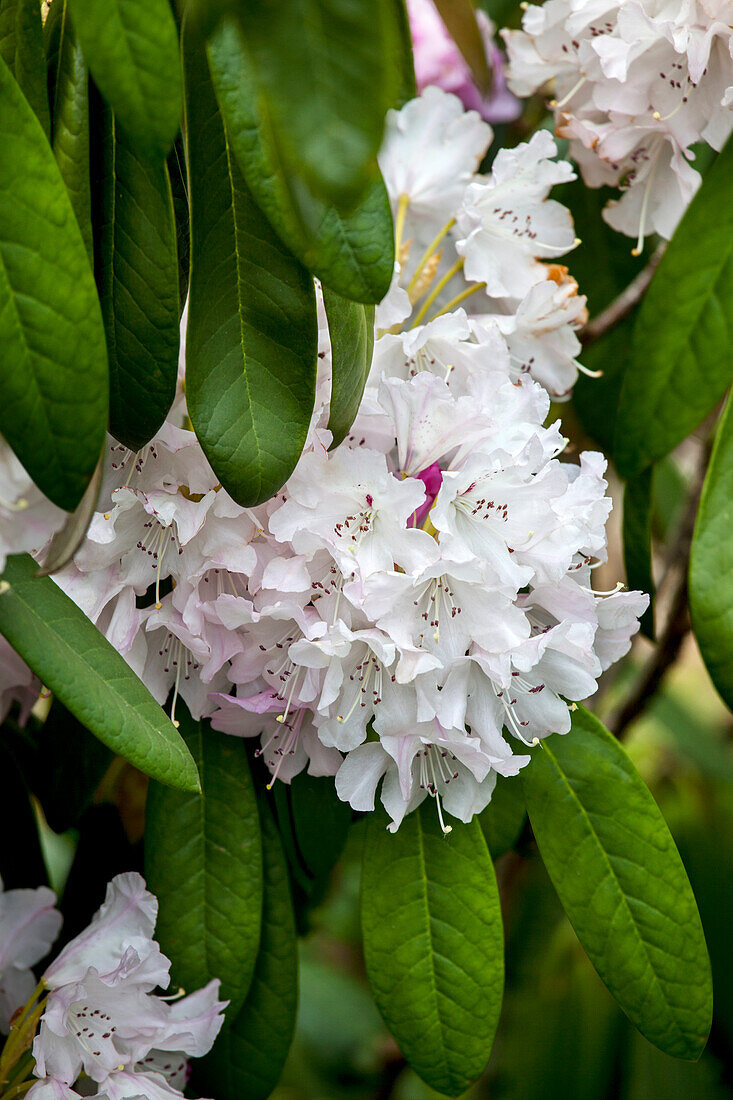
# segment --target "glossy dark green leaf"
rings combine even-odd
[[[126,129],[140,154],[163,161],[179,129],[181,113],[181,81],[177,31],[169,0],[67,0],[87,63],[97,86],[114,111],[119,124]]]
[[[258,69],[259,55],[251,48],[236,18],[224,18],[208,44],[209,66],[236,160],[256,201],[286,245],[312,273],[344,297],[365,302],[378,302],[387,292],[392,278],[394,261],[394,240],[391,207],[379,172],[355,208],[344,212],[314,197],[298,170],[285,162]]]
[[[216,104],[204,52],[190,45],[185,52],[186,107],[192,254],[186,346],[186,382],[189,417],[211,465],[231,497],[247,507],[271,498],[287,480],[302,452],[315,399],[317,340],[315,293],[311,277],[277,237],[251,195],[238,168]]]
[[[246,38],[258,60],[260,81],[286,169],[300,173],[313,192],[327,201],[355,200],[365,189],[375,168],[374,158],[380,146],[386,111],[396,101],[401,73],[391,62],[399,32],[393,0],[374,0],[366,5],[362,0],[281,0],[276,4],[262,4],[252,0],[237,0],[235,7]]]
[[[41,803],[47,822],[56,833],[64,833],[67,829],[77,826],[84,811],[91,805],[93,797],[115,756],[110,749],[90,733],[58,699],[54,699],[48,716],[36,736],[37,756],[32,775],[33,790]]]
[[[261,938],[259,952],[247,998],[235,1019],[222,1030],[210,1055],[196,1065],[196,1082],[200,1089],[220,1100],[267,1100],[279,1079],[289,1050],[295,1025],[298,995],[298,968],[297,945],[287,866],[278,834],[269,808],[261,803],[264,889]]]
[[[640,309],[634,331],[631,366],[624,379],[616,427],[615,459],[621,475],[629,478],[668,453],[692,431],[721,398],[733,379],[733,366],[727,351],[733,326],[733,141],[729,141],[707,174],[668,247]]]
[[[172,960],[172,979],[187,990],[198,989],[215,977],[222,981],[222,997],[229,1000],[228,1018],[233,1020],[247,996],[259,948],[263,892],[263,866],[259,815],[246,752],[242,741],[212,729],[208,722],[196,722],[182,709],[180,729],[198,766],[203,792],[192,796],[151,783],[147,801],[145,855],[147,881],[159,900],[160,909],[156,933],[164,953]]]
[[[641,620],[641,632],[654,641],[654,626],[653,607],[654,585],[652,569],[652,520],[654,467],[649,467],[627,482],[624,489],[623,508],[623,535],[624,557],[628,589],[644,591],[650,595],[650,604]]]
[[[172,193],[176,230],[178,261],[179,313],[182,314],[187,299],[190,261],[190,232],[189,211],[184,144],[180,135],[174,144],[167,161]]]
[[[159,430],[175,397],[179,351],[179,297],[176,228],[170,180],[165,162],[143,157],[108,108],[101,104],[94,132],[99,165],[98,207],[95,213],[95,269],[106,334],[110,375],[110,433],[134,453],[147,443]]]
[[[729,398],[726,410],[719,424],[715,443],[704,485],[696,522],[691,553],[689,581],[690,605],[694,632],[707,668],[717,689],[729,707],[733,708],[733,401]]]
[[[449,837],[442,834],[432,800],[428,798],[418,810],[408,815],[394,836],[385,829],[386,819],[381,811],[368,815],[362,874],[361,916],[367,972],[377,1006],[411,1067],[434,1089],[449,1096],[458,1096],[480,1075],[489,1057],[501,1005],[504,971],[502,922],[493,864],[478,822],[455,824]]]
[[[523,830],[526,814],[522,784],[511,779],[499,776],[489,805],[482,811],[478,818],[492,857],[494,861],[515,845]]]
[[[580,706],[574,713],[572,731],[565,736],[555,735],[543,742],[522,774],[529,816],[544,862],[567,914],[593,965],[624,1011],[647,1039],[672,1056],[696,1060],[705,1045],[713,1010],[710,966],[695,899],[674,842],[657,806],[623,748],[593,715]]]
[[[332,373],[331,396],[328,427],[333,433],[333,446],[337,446],[346,437],[357,414],[371,365],[374,342],[374,308],[346,300],[325,287],[323,294],[328,323],[332,357]]]
[[[52,147],[72,204],[91,261],[93,256],[91,208],[89,117],[89,84],[88,71],[81,48],[73,28],[67,0],[54,0],[45,25],[51,100]]]
[[[290,801],[293,830],[300,855],[307,869],[314,878],[318,879],[329,875],[343,850],[352,816],[351,806],[338,798],[331,776],[311,776],[304,771],[294,778],[290,785]]]
[[[0,430],[40,489],[61,507],[72,511],[80,501],[96,466],[105,436],[108,402],[107,362],[101,314],[86,249],[58,166],[41,127],[5,63],[0,61],[0,314],[0,384],[3,396],[0,405]]]
[[[50,131],[49,105],[48,101],[41,7],[37,0],[0,0],[0,55],[10,69],[47,135]]]
[[[198,790],[198,778],[194,761],[173,724],[126,662],[69,597],[48,577],[35,577],[37,565],[27,554],[8,557],[5,571],[0,578],[0,631],[41,680],[84,725],[111,749],[154,778],[185,790]]]

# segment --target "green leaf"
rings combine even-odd
[[[169,0],[68,0],[84,55],[95,82],[140,153],[161,160],[165,158],[179,128],[181,113],[181,81],[177,31]]]
[[[481,1074],[489,1057],[501,1005],[504,965],[501,913],[493,865],[478,822],[455,825],[450,836],[442,835],[433,803],[428,798],[418,810],[408,815],[394,836],[385,829],[386,817],[381,811],[369,814],[363,860],[361,910],[366,968],[377,1006],[410,1065],[431,1087],[450,1096],[458,1096]]]
[[[91,210],[89,118],[89,82],[87,66],[68,11],[68,0],[54,0],[45,25],[51,99],[51,127],[53,151],[66,187],[91,261],[93,257]]]
[[[255,199],[284,243],[312,273],[344,297],[369,303],[382,300],[390,287],[394,263],[394,235],[390,203],[379,171],[354,209],[343,212],[313,196],[296,167],[285,164],[258,69],[259,55],[250,47],[236,18],[224,18],[208,44],[209,64],[220,108],[225,119],[233,153]]]
[[[499,776],[489,804],[478,816],[491,856],[495,860],[513,847],[521,835],[526,817],[524,797],[521,783],[509,778]]]
[[[658,808],[623,748],[592,714],[580,707],[574,713],[572,732],[564,736],[555,735],[543,742],[522,774],[529,817],[546,867],[566,912],[593,965],[626,1014],[648,1040],[670,1055],[695,1060],[703,1049],[711,1022],[712,998],[710,967],[696,903],[677,849]]]
[[[238,503],[249,507],[271,498],[286,481],[301,455],[314,405],[317,355],[317,329],[314,285],[307,272],[280,242],[254,201],[237,166],[217,107],[203,50],[186,47],[185,52],[186,107],[192,254],[186,346],[186,384],[189,416],[207,457],[225,488]]]
[[[41,8],[38,0],[0,0],[0,55],[12,73],[42,126],[46,136],[50,131],[50,124]]]
[[[105,437],[108,397],[107,362],[100,308],[85,247],[64,183],[42,128],[4,62],[0,61],[0,330],[3,353],[0,362],[0,430],[38,487],[58,506],[70,511],[78,504],[97,463]]]
[[[195,1065],[196,1082],[200,1089],[222,1100],[266,1100],[277,1084],[289,1050],[295,1026],[298,995],[298,966],[297,945],[287,865],[269,807],[260,801],[262,833],[264,888],[261,940],[253,977],[247,997],[237,1016],[221,1032],[210,1055]]]
[[[159,431],[175,397],[179,351],[179,298],[176,229],[171,188],[166,162],[143,157],[107,107],[99,102],[99,117],[94,131],[97,140],[99,208],[95,226],[96,246],[95,269],[107,340],[110,375],[110,433],[135,453]]]
[[[691,552],[689,583],[692,624],[705,664],[718,691],[729,707],[733,710],[733,537],[733,400],[729,398],[726,410],[720,421],[698,511]]]
[[[333,447],[341,443],[348,433],[357,414],[371,365],[374,342],[374,308],[346,300],[324,287],[323,294],[328,323],[332,357],[332,372],[331,395],[328,427],[333,433]]]
[[[492,76],[488,63],[483,38],[477,22],[473,0],[434,0],[435,6],[450,35],[459,49],[470,70],[475,83],[484,96],[491,91]]]
[[[107,746],[153,778],[184,790],[197,790],[199,785],[195,764],[180,736],[166,715],[122,657],[67,595],[49,578],[35,577],[37,565],[29,555],[16,555],[8,558],[0,583],[0,631],[40,679],[77,718]]]
[[[392,106],[399,109],[408,101],[418,95],[414,65],[413,46],[408,13],[405,0],[392,0],[394,8],[396,29],[395,46],[396,54],[394,60],[390,62],[396,68],[400,75],[400,79],[397,96]]]
[[[733,378],[730,356],[726,354],[733,328],[733,141],[729,141],[707,174],[666,251],[640,309],[634,332],[631,364],[623,382],[616,426],[615,460],[622,477],[629,478],[668,453],[692,431],[721,398]]]
[[[641,620],[641,632],[654,642],[654,626],[653,607],[654,583],[652,569],[652,523],[654,467],[650,467],[628,481],[624,489],[623,506],[623,540],[626,575],[629,589],[637,589],[650,594],[650,604]]]
[[[194,721],[183,709],[180,729],[200,771],[202,794],[183,794],[151,783],[146,810],[146,877],[161,906],[156,931],[163,951],[172,961],[172,979],[188,991],[198,989],[215,977],[222,981],[221,997],[230,1000],[229,1019],[233,1019],[241,1007],[250,987],[260,940],[263,891],[263,866],[259,816],[246,751],[241,741],[212,729],[208,723]]]
[[[290,797],[293,829],[300,854],[307,869],[314,878],[320,879],[329,876],[343,850],[352,816],[351,806],[339,799],[331,776],[313,776],[301,771],[290,783]]]
[[[362,0],[281,0],[276,4],[262,4],[252,0],[238,0],[235,6],[245,36],[257,60],[261,83],[286,169],[301,175],[314,193],[329,202],[356,200],[366,187],[376,166],[374,159],[381,142],[386,111],[397,99],[401,73],[391,62],[400,34],[393,0],[374,0],[366,5]]]

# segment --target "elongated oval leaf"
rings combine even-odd
[[[489,804],[478,816],[492,859],[496,860],[515,845],[521,835],[526,819],[526,812],[522,787],[521,783],[509,778],[499,776]]]
[[[689,582],[690,606],[694,631],[706,666],[717,689],[729,707],[733,708],[733,401],[729,398],[727,407],[719,425],[698,511],[691,553]]]
[[[294,1031],[298,996],[298,968],[297,943],[287,866],[278,833],[268,806],[261,804],[264,890],[261,940],[253,977],[247,997],[238,1014],[221,1032],[210,1055],[196,1065],[196,1082],[200,1089],[220,1100],[267,1100],[278,1081],[287,1057]]]
[[[5,63],[0,60],[0,317],[0,380],[3,396],[0,406],[0,430],[40,489],[58,506],[71,511],[77,506],[95,469],[105,436],[108,401],[107,363],[101,314],[88,257],[63,179],[42,129]]]
[[[169,0],[68,0],[84,55],[97,85],[141,153],[163,161],[176,135],[181,117],[181,82],[177,31]]]
[[[173,724],[126,662],[67,595],[49,578],[36,578],[36,563],[27,554],[9,557],[0,582],[0,631],[44,684],[102,742],[153,778],[184,790],[198,790],[199,784],[195,763]]]
[[[100,202],[97,214],[95,268],[106,333],[110,374],[110,432],[134,452],[146,444],[160,428],[175,397],[179,351],[179,298],[176,229],[171,188],[166,163],[141,155],[109,109],[101,104],[95,132],[100,169],[98,179]]]
[[[45,26],[50,88],[52,96],[52,147],[70,198],[91,261],[93,257],[91,210],[89,118],[89,84],[88,71],[81,48],[73,28],[67,0],[57,0],[51,7]]]
[[[208,722],[197,722],[183,711],[180,729],[199,769],[203,793],[190,795],[152,784],[149,790],[146,814],[145,864],[148,883],[160,901],[157,935],[164,953],[172,960],[172,979],[187,990],[197,989],[216,977],[222,981],[222,996],[230,1001],[228,1016],[232,1021],[243,1004],[251,982],[259,947],[263,893],[263,870],[259,815],[245,748],[239,740],[211,729]]]
[[[374,0],[366,5],[362,0],[281,0],[276,5],[240,0],[235,5],[245,36],[258,60],[258,68],[273,127],[288,168],[302,175],[315,194],[328,201],[355,200],[366,187],[382,137],[385,114],[397,96],[401,73],[390,61],[394,56],[399,32],[392,0]]]
[[[357,414],[371,365],[374,342],[374,308],[351,302],[324,288],[323,294],[328,323],[332,357],[332,372],[331,395],[328,426],[333,434],[333,446],[337,446],[346,437]]]
[[[317,330],[314,286],[307,272],[281,243],[253,199],[233,157],[209,78],[205,52],[192,46],[185,48],[185,69],[192,255],[186,346],[186,379],[189,416],[209,461],[231,497],[247,507],[269,499],[284,484],[298,460],[304,444],[315,399]]]
[[[381,301],[390,287],[394,263],[394,237],[391,210],[384,184],[379,173],[355,208],[344,213],[315,197],[295,168],[285,164],[257,68],[258,55],[249,46],[237,19],[224,18],[208,43],[208,55],[212,79],[237,162],[254,197],[281,239],[311,272],[344,297],[369,303]]]
[[[503,985],[503,934],[498,892],[491,858],[478,822],[456,825],[448,838],[441,832],[432,802],[427,799],[420,809],[407,816],[395,836],[385,830],[386,819],[380,811],[369,815],[362,873],[361,917],[367,973],[377,1006],[410,1065],[434,1090],[457,1097],[480,1075],[489,1057],[501,1005]]]
[[[484,95],[491,91],[492,76],[482,35],[477,20],[473,0],[435,0],[435,5],[452,38],[458,47],[470,70],[476,84]]]
[[[615,458],[620,473],[628,479],[669,452],[690,433],[720,399],[733,378],[733,368],[728,350],[733,324],[733,141],[729,141],[707,174],[664,255],[640,311],[634,330],[631,365],[624,378],[616,426]]]
[[[40,4],[34,0],[0,0],[0,55],[11,71],[47,135],[50,131],[50,124],[42,25]]]
[[[544,861],[567,914],[593,965],[624,1011],[645,1037],[669,1055],[694,1060],[702,1051],[711,1024],[712,1000],[710,967],[698,910],[682,862],[661,813],[623,748],[591,713],[577,708],[570,734],[548,738],[535,752],[530,765],[522,773],[529,817]]]
[[[653,501],[652,494],[654,467],[649,467],[628,481],[624,489],[623,506],[623,539],[625,567],[628,587],[646,592],[650,595],[650,603],[641,620],[641,632],[654,642],[654,629],[653,606],[654,584],[652,569],[652,521]]]

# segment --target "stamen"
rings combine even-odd
[[[451,229],[455,223],[455,218],[451,218],[441,229],[427,247],[425,251],[419,260],[416,268],[406,289],[409,296],[414,291],[421,274],[426,264],[430,259]]]
[[[415,328],[420,324],[435,300],[443,289],[450,281],[463,267],[465,261],[464,257],[460,257],[456,261],[439,281],[426,299],[410,327]]]
[[[397,213],[395,221],[395,252],[398,257],[402,246],[402,240],[407,210],[409,206],[410,200],[410,196],[404,193],[399,196]]]
[[[645,223],[651,189],[654,178],[657,165],[662,149],[661,139],[658,148],[650,168],[645,187],[645,191],[641,206],[639,232],[636,247],[631,250],[632,256],[639,256],[643,252],[645,235]]]

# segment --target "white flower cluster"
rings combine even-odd
[[[260,752],[274,777],[287,781],[306,766],[313,775],[334,774],[338,794],[358,810],[372,809],[378,784],[394,828],[426,797],[464,822],[488,804],[497,774],[514,775],[529,759],[525,749],[549,733],[569,731],[571,702],[592,695],[600,672],[626,651],[648,599],[639,593],[594,593],[591,570],[605,558],[605,460],[597,453],[582,454],[579,464],[559,460],[566,444],[557,422],[547,427],[548,391],[565,392],[577,377],[575,325],[584,306],[565,270],[544,262],[574,246],[570,213],[547,196],[553,183],[571,178],[569,165],[553,161],[554,140],[544,131],[516,149],[499,151],[490,176],[476,173],[492,131],[450,94],[431,88],[389,118],[381,164],[394,207],[399,258],[391,291],[377,310],[377,338],[372,370],[357,420],[345,442],[332,451],[327,427],[331,368],[328,331],[322,315],[318,394],[308,444],[292,477],[276,498],[255,509],[239,508],[219,485],[192,432],[182,427],[182,399],[155,440],[135,456],[112,444],[104,500],[74,563],[55,578],[128,660],[162,704],[173,689],[172,714],[180,693],[195,716],[211,713],[214,726],[237,736],[261,738]]]
[[[119,874],[108,886],[106,899],[87,929],[69,942],[44,973],[38,987],[30,969],[47,954],[60,931],[62,917],[54,907],[55,895],[48,889],[0,891],[0,1030],[7,1031],[13,1016],[13,1029],[5,1051],[0,1050],[0,1065],[17,1033],[16,1054],[20,1057],[40,1022],[40,1030],[33,1041],[34,1075],[38,1079],[26,1094],[33,1100],[77,1100],[76,1081],[84,1078],[83,1094],[109,1100],[180,1100],[188,1078],[188,1059],[208,1053],[223,1023],[225,1003],[218,1000],[219,980],[212,980],[204,989],[179,999],[156,996],[152,990],[168,987],[170,964],[153,938],[158,905],[138,873]]]
[[[611,226],[638,239],[635,255],[642,251],[644,236],[653,232],[669,239],[702,179],[692,165],[695,144],[703,141],[719,151],[733,128],[733,1],[724,0],[549,0],[541,6],[525,5],[522,31],[503,31],[510,58],[509,85],[516,94],[529,95],[554,80],[556,134],[571,139],[571,152],[589,186],[612,185],[624,191],[621,199],[609,203],[603,215]]]

